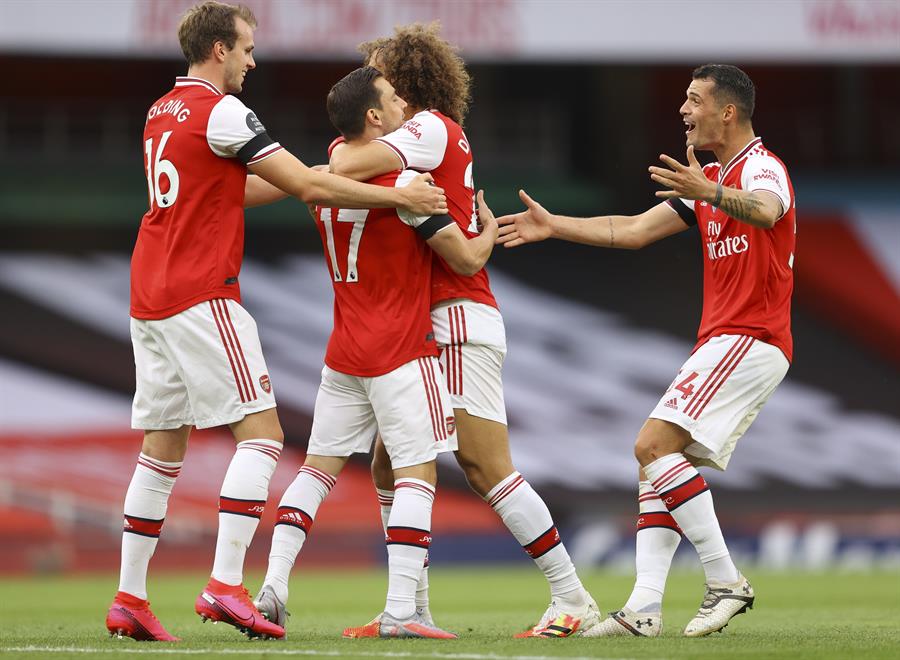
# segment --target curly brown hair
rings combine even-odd
[[[400,96],[411,106],[418,109],[436,109],[462,126],[471,98],[471,79],[456,48],[440,37],[440,23],[436,21],[428,24],[417,23],[395,27],[394,35],[363,43],[357,48],[365,55],[367,64],[374,54],[379,67]]]

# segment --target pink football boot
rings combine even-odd
[[[138,641],[154,641],[175,642],[181,640],[168,633],[150,609],[148,601],[124,592],[118,591],[109,609],[106,620],[106,626],[111,636],[130,637]]]
[[[233,626],[251,638],[259,637],[265,639],[269,638],[282,639],[285,634],[284,628],[267,620],[253,604],[246,589],[242,585],[230,586],[211,578],[195,602],[195,612],[204,620],[221,621]]]

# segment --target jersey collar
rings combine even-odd
[[[223,95],[221,91],[208,81],[201,78],[195,77],[180,76],[176,77],[175,86],[176,87],[198,86],[203,87],[218,95]]]
[[[719,181],[722,181],[733,167],[755,147],[762,142],[761,137],[754,137],[751,141],[734,156],[724,168],[720,169]]]

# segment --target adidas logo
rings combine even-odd
[[[668,401],[664,404],[665,407],[678,410],[677,409],[677,397],[674,397]]]

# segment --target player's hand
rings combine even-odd
[[[407,186],[399,189],[403,193],[405,201],[401,206],[411,213],[420,216],[429,216],[447,214],[448,208],[444,189],[434,185],[432,174],[427,173],[416,176]]]
[[[515,214],[503,216],[497,219],[499,228],[497,244],[502,244],[507,248],[516,247],[527,243],[536,242],[549,238],[552,234],[551,215],[545,208],[528,196],[524,190],[519,190],[519,197],[527,207],[525,211]]]
[[[655,192],[656,197],[669,199],[674,197],[696,200],[710,201],[715,197],[716,183],[709,180],[705,175],[700,164],[695,157],[693,145],[687,147],[687,165],[683,165],[676,160],[664,154],[660,154],[660,160],[671,168],[649,166],[650,178],[657,183],[670,189]]]
[[[495,240],[498,233],[498,226],[497,221],[492,211],[488,206],[484,198],[483,190],[479,190],[476,197],[477,201],[479,220],[481,234],[488,233],[493,233]]]

